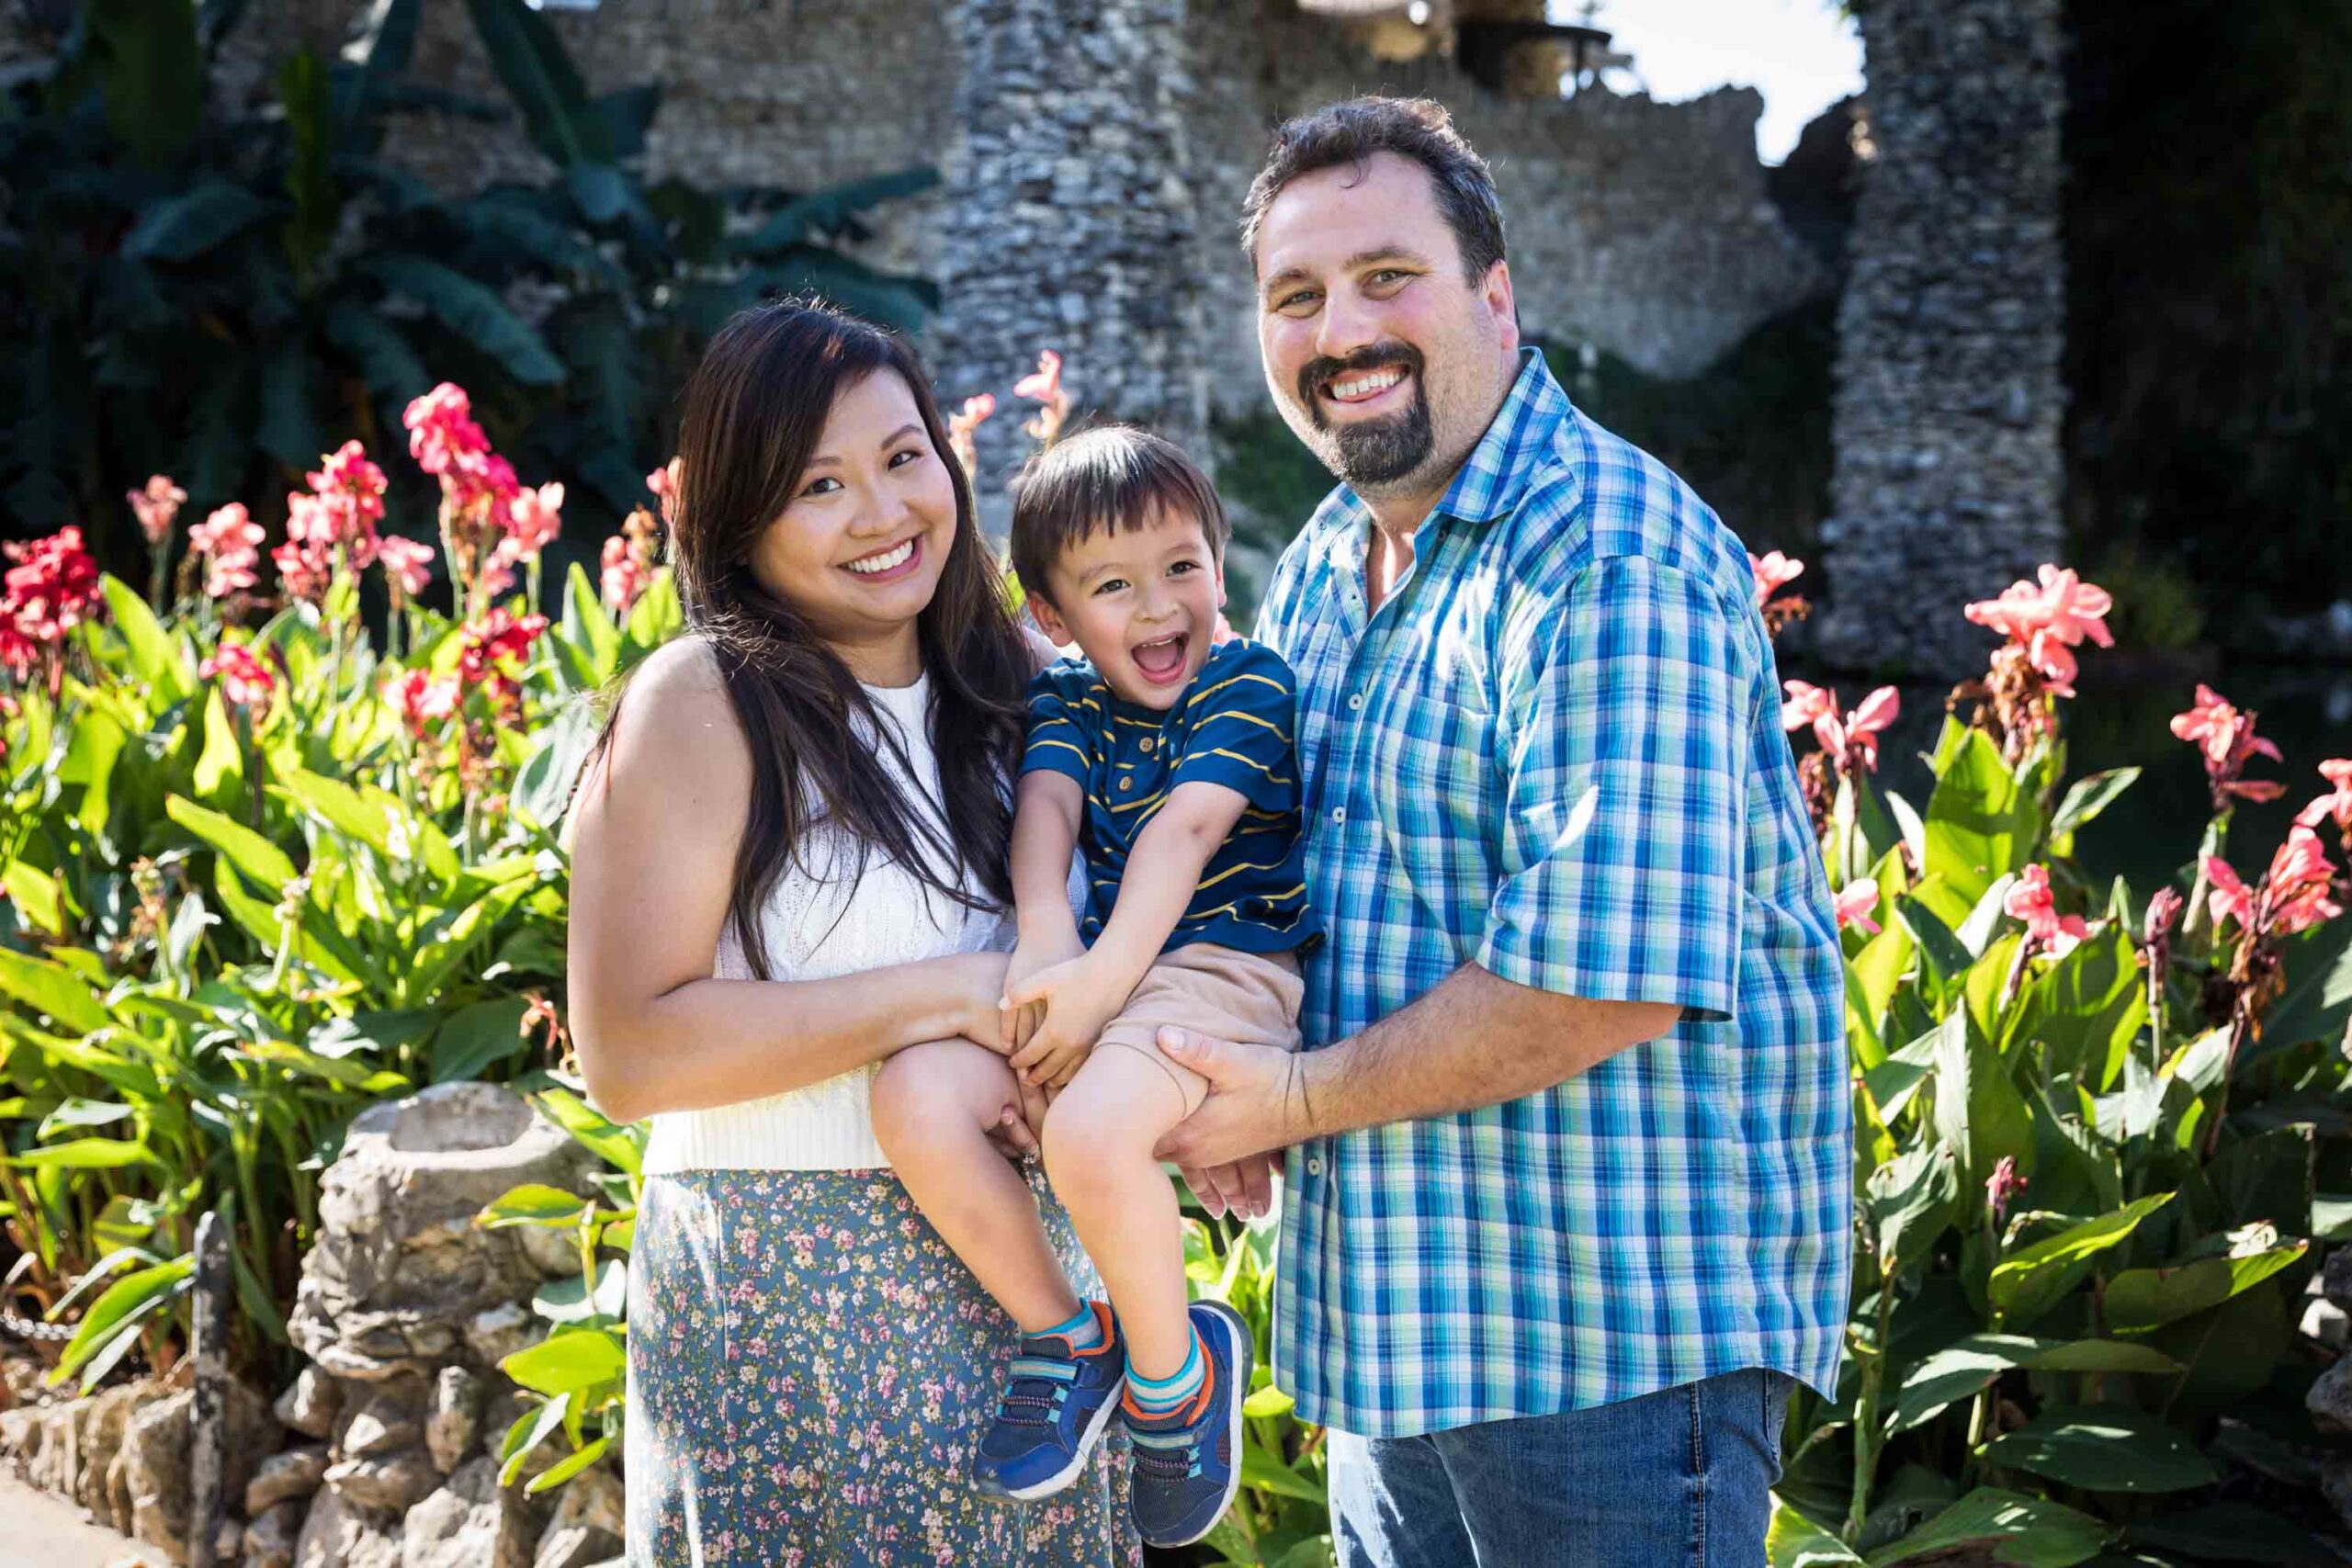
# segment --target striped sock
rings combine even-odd
[[[1071,1318],[1046,1329],[1033,1337],[1060,1337],[1066,1339],[1074,1352],[1082,1352],[1096,1348],[1103,1343],[1104,1335],[1091,1303],[1082,1303],[1079,1310]]]
[[[1141,1377],[1130,1367],[1126,1374],[1127,1396],[1138,1411],[1148,1417],[1171,1415],[1195,1397],[1204,1382],[1206,1367],[1197,1329],[1194,1329],[1184,1364],[1170,1378],[1155,1381]]]

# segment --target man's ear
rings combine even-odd
[[[1515,301],[1515,293],[1507,261],[1498,259],[1490,268],[1482,283],[1480,290],[1482,300],[1497,320],[1501,344],[1507,353],[1515,352],[1520,345],[1520,331]]]
[[[1058,647],[1069,646],[1075,640],[1068,626],[1052,604],[1033,589],[1026,589],[1026,603],[1032,615],[1046,637]]]

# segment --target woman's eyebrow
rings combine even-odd
[[[895,445],[908,435],[923,434],[923,428],[919,423],[910,422],[883,438],[878,446],[888,447]]]

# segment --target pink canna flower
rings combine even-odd
[[[2081,580],[2074,570],[2045,563],[2038,568],[2039,584],[2018,581],[1996,599],[1969,604],[1962,612],[1969,620],[2002,633],[2025,650],[2029,664],[2047,681],[2052,694],[2071,697],[2078,665],[2071,650],[2086,639],[2099,647],[2111,647],[2114,639],[2103,621],[2113,606],[2109,593]]]
[[[2249,887],[2220,856],[2207,856],[2204,865],[2211,890],[2209,908],[2217,929],[2223,919],[2235,919],[2241,930],[2258,939],[2293,934],[2343,913],[2331,897],[2334,870],[2313,829],[2299,823],[2291,828],[2259,883]]]
[[[1784,730],[1792,731],[1814,723],[1826,715],[1835,715],[1836,701],[1827,690],[1800,680],[1787,679],[1783,682],[1785,696],[1781,720]]]
[[[58,649],[71,630],[102,604],[101,575],[94,557],[85,549],[80,527],[68,525],[54,535],[30,541],[0,546],[0,554],[13,563],[0,578],[0,622],[13,632],[0,659],[20,674],[38,659]]]
[[[1792,730],[1810,723],[1820,749],[1840,773],[1855,770],[1876,771],[1878,738],[1899,714],[1899,694],[1892,685],[1874,689],[1852,713],[1841,715],[1835,693],[1801,681],[1786,680],[1784,683],[1783,728]]]
[[[656,497],[662,522],[674,527],[676,504],[680,492],[683,466],[681,458],[673,457],[668,464],[647,475],[647,487]]]
[[[2086,921],[2081,916],[2058,914],[2049,884],[2047,868],[2038,863],[2026,866],[2004,897],[2004,911],[2026,924],[2029,946],[2039,946],[2054,958],[2060,958],[2089,934]]]
[[[992,394],[981,393],[966,400],[958,412],[949,416],[946,426],[951,450],[968,475],[976,472],[978,464],[976,436],[977,428],[993,415],[996,404]]]
[[[2240,879],[2227,862],[2217,856],[2206,856],[2203,863],[2209,886],[2209,910],[2217,929],[2226,919],[2236,919],[2242,930],[2252,931],[2256,922],[2255,901],[2252,890]]]
[[[388,582],[394,588],[396,601],[412,598],[421,593],[430,581],[429,564],[435,557],[434,547],[422,542],[397,536],[383,537],[379,546],[378,559],[386,570]]]
[[[422,738],[428,727],[445,719],[457,710],[460,695],[459,684],[453,679],[434,680],[426,671],[419,670],[386,681],[383,694],[413,736]]]
[[[1773,550],[1759,558],[1751,552],[1748,557],[1754,580],[1756,602],[1760,608],[1781,589],[1804,573],[1804,563],[1788,558],[1781,551]]]
[[[169,536],[179,508],[187,499],[187,492],[166,476],[158,474],[151,477],[142,490],[127,492],[127,498],[151,547],[161,546]]]
[[[2237,709],[2209,686],[2199,682],[2192,708],[2171,718],[2169,728],[2177,738],[2196,744],[2203,760],[2216,812],[2227,809],[2232,799],[2275,800],[2284,794],[2284,785],[2273,781],[2252,781],[2242,778],[2243,771],[2257,754],[2279,761],[2282,754],[2275,743],[2255,735],[2255,716]]]
[[[219,679],[223,696],[232,707],[252,711],[267,709],[277,682],[268,665],[255,657],[249,647],[241,643],[226,643],[200,664],[199,674],[206,679]]]
[[[189,529],[189,547],[199,555],[210,557],[255,552],[266,535],[259,524],[253,523],[243,503],[232,502],[212,512],[204,522]]]
[[[1057,352],[1048,349],[1040,352],[1037,370],[1015,384],[1014,395],[1044,402],[1051,402],[1060,391],[1060,378],[1063,363],[1062,357]]]
[[[2014,1156],[2004,1156],[1997,1161],[1994,1171],[1986,1182],[1987,1202],[1996,1226],[2005,1223],[2012,1202],[2028,1186],[2028,1180],[2018,1173]]]
[[[507,536],[514,542],[514,558],[526,561],[537,558],[548,543],[557,537],[560,527],[560,512],[564,501],[564,488],[560,482],[550,482],[536,489],[518,488],[508,503]]]
[[[2331,792],[2315,798],[2302,808],[2294,818],[2295,824],[2314,829],[2323,821],[2333,821],[2340,830],[2352,835],[2352,759],[2332,759],[2319,763],[2319,770],[2331,786]]]
[[[1879,934],[1882,927],[1871,918],[1880,900],[1880,890],[1876,883],[1869,880],[1859,880],[1849,884],[1835,897],[1836,921],[1840,929],[1852,927],[1872,936]]]
[[[1050,446],[1057,437],[1072,407],[1069,394],[1061,387],[1062,356],[1053,350],[1041,351],[1036,371],[1015,384],[1015,395],[1038,401],[1042,406],[1037,415],[1023,426],[1024,432],[1043,445]]]

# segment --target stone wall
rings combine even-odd
[[[1261,405],[1249,276],[1233,242],[1235,215],[1273,123],[1301,108],[1365,90],[1428,95],[1442,100],[1498,172],[1525,325],[1543,337],[1590,341],[1655,375],[1695,374],[1758,321],[1828,284],[1825,272],[1778,219],[1752,150],[1758,96],[1729,89],[1681,106],[1589,92],[1570,101],[1508,97],[1481,86],[1442,57],[1383,62],[1347,28],[1279,0],[862,0],[855,6],[734,0],[636,0],[546,15],[594,93],[655,79],[664,85],[645,164],[649,175],[811,188],[928,162],[950,175],[942,192],[878,210],[868,260],[943,278],[949,293],[941,330],[951,396],[1007,384],[1041,346],[1063,349],[1080,406],[1185,423],[1200,397],[1226,412]],[[403,117],[385,152],[402,165],[458,188],[548,171],[518,126],[421,113]],[[298,40],[332,47],[356,0],[292,0],[247,13],[222,75],[228,91],[266,93],[271,62]],[[461,5],[426,7],[413,74],[495,102],[503,98]]]
[[[1270,129],[1289,115],[1363,91],[1430,96],[1446,105],[1459,128],[1493,167],[1505,210],[1509,253],[1523,326],[1552,341],[1589,341],[1656,376],[1693,376],[1763,320],[1830,285],[1826,272],[1779,219],[1753,149],[1761,97],[1750,89],[1724,89],[1677,106],[1593,91],[1565,101],[1510,97],[1487,90],[1442,58],[1382,62],[1362,49],[1348,32],[1299,12],[1292,0],[1252,0],[1247,6],[1196,6],[1189,34],[1200,105],[1193,117],[1203,210],[1198,263],[1206,284],[1209,378],[1216,406],[1230,412],[1261,398],[1251,278],[1236,240],[1239,203],[1263,158]]]
[[[2064,259],[2060,231],[2063,96],[2061,0],[1877,0],[1862,13],[1875,164],[1864,173],[1842,306],[1834,425],[1833,517],[1823,527],[1830,610],[1819,626],[1822,653],[1839,665],[1900,665],[1926,674],[1956,675],[1981,666],[1990,636],[1962,620],[1962,603],[1992,596],[2062,549]]]
[[[945,301],[937,368],[944,389],[1006,389],[1034,367],[1041,347],[1064,355],[1080,406],[1152,425],[1185,446],[1198,446],[1206,411],[1196,271],[1188,261],[1199,223],[1188,121],[1193,85],[1170,40],[1181,38],[1189,0],[955,0],[951,11],[966,63],[955,101],[965,136],[939,225],[944,243],[938,278]],[[978,431],[983,511],[1023,443],[1015,418],[1000,419]]]

